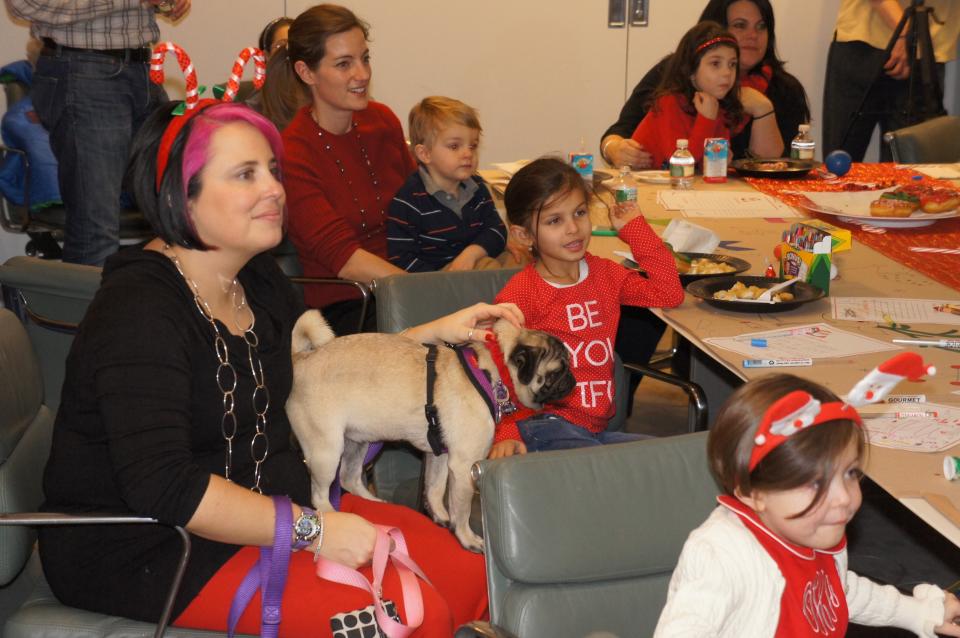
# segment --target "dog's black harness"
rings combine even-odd
[[[511,414],[516,411],[516,406],[510,401],[509,392],[500,379],[494,386],[484,371],[479,368],[476,351],[471,347],[465,345],[451,346],[455,352],[467,377],[485,402],[495,423],[499,423],[503,415]],[[425,413],[428,425],[427,439],[434,454],[438,456],[446,452],[443,440],[438,411],[434,403],[434,386],[437,378],[436,363],[438,356],[437,346],[433,344],[423,344],[427,346],[426,363],[426,396]]]
[[[437,407],[434,403],[434,388],[437,376],[436,363],[438,356],[438,347],[434,344],[425,344],[427,348],[426,361],[426,403],[424,407],[428,426],[427,439],[434,455],[438,456],[446,452],[443,439]]]

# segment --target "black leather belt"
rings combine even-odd
[[[49,55],[56,55],[60,52],[78,52],[103,55],[119,59],[126,62],[149,63],[153,51],[149,48],[96,49],[72,47],[61,45],[49,38],[43,38],[43,53]]]

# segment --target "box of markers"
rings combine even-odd
[[[783,233],[782,242],[778,247],[780,262],[780,276],[784,278],[796,277],[819,288],[828,296],[833,269],[832,254],[837,251],[848,250],[851,246],[850,233],[818,220],[810,220],[792,225],[789,231]]]
[[[851,249],[852,247],[852,237],[850,231],[835,226],[827,222],[817,219],[811,219],[791,225],[790,233],[792,236],[801,235],[812,239],[811,243],[815,243],[820,240],[826,235],[829,235],[831,239],[831,252],[835,253]]]

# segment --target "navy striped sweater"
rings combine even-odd
[[[487,188],[479,176],[472,176],[478,187],[473,196],[462,208],[462,217],[428,193],[419,172],[414,172],[398,191],[389,207],[387,223],[387,255],[391,263],[410,272],[437,271],[456,258],[468,245],[476,244],[483,248],[488,256],[495,257],[504,251],[506,244],[506,229],[497,211]]]

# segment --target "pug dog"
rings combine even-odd
[[[492,444],[495,422],[488,403],[471,382],[455,351],[446,347],[438,347],[434,395],[445,451],[436,457],[430,448],[426,415],[426,347],[398,334],[364,333],[336,338],[318,310],[304,312],[293,329],[292,344],[294,379],[286,410],[311,474],[313,506],[322,511],[330,511],[329,488],[340,465],[340,482],[345,489],[361,497],[377,500],[362,481],[362,466],[369,442],[405,440],[425,453],[425,499],[434,521],[451,527],[464,548],[481,553],[484,541],[470,529],[469,520],[473,488],[470,470],[474,462],[486,457]],[[520,329],[501,319],[492,327],[520,402],[535,410],[566,396],[575,385],[566,347],[559,339],[540,331]],[[488,349],[478,342],[473,344],[479,367],[494,387],[501,377]]]

